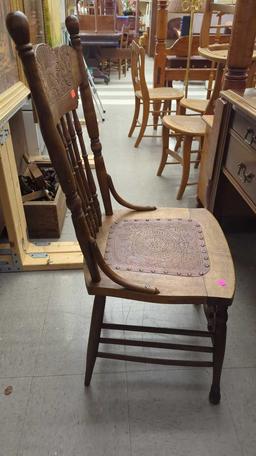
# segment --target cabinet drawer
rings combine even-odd
[[[256,150],[256,125],[255,120],[254,120],[249,117],[247,117],[240,112],[236,111],[234,111],[232,122],[231,126],[232,126],[233,130],[238,134],[245,143]]]
[[[229,140],[228,149],[225,167],[233,177],[242,189],[250,198],[255,205],[256,203],[256,151],[244,144],[244,143],[235,132],[231,130]]]

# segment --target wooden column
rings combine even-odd
[[[139,37],[139,0],[136,1],[136,5],[135,22],[135,32],[137,37]]]
[[[154,55],[155,50],[156,30],[157,7],[157,1],[159,0],[152,0],[150,14],[150,22],[149,33],[148,48],[147,52],[150,57],[153,57]]]
[[[161,87],[165,85],[165,78],[166,56],[165,52],[166,44],[167,32],[168,12],[167,8],[168,4],[168,0],[158,0],[157,10],[156,31],[156,40],[154,60],[154,87]]]
[[[234,89],[243,91],[246,87],[246,83],[248,75],[248,69],[251,65],[254,45],[256,34],[256,0],[237,0],[230,44],[230,46],[227,63],[227,71],[225,75],[223,90]]]

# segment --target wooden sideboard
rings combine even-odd
[[[240,229],[255,228],[256,215],[256,89],[248,89],[242,94],[231,90],[223,91],[220,98],[216,103],[214,120],[212,126],[205,117],[207,124],[207,133],[202,158],[198,189],[198,199],[200,203],[211,211],[227,229]]]

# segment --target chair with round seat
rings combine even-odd
[[[170,163],[181,163],[183,167],[182,179],[179,190],[177,195],[177,199],[181,199],[188,181],[191,160],[190,161],[191,152],[197,152],[197,157],[194,162],[196,168],[199,164],[205,131],[205,126],[204,122],[201,118],[201,116],[185,115],[187,109],[195,112],[201,115],[203,114],[212,115],[214,111],[214,104],[218,97],[222,86],[223,72],[225,64],[223,62],[222,53],[227,54],[228,50],[230,35],[221,37],[217,33],[217,44],[210,44],[210,29],[221,29],[224,25],[211,25],[212,16],[217,13],[223,13],[234,14],[234,5],[227,5],[216,4],[211,0],[206,0],[204,13],[200,35],[200,45],[206,47],[207,53],[202,54],[202,49],[199,47],[199,54],[210,59],[209,54],[213,53],[212,49],[216,50],[220,55],[216,61],[221,63],[217,67],[214,88],[209,100],[200,100],[184,98],[180,101],[178,115],[171,118],[168,116],[163,118],[163,143],[162,156],[157,175],[161,176],[164,166],[169,163],[167,160],[169,155],[175,158],[177,162]],[[176,137],[177,141],[173,151],[169,149],[169,137]],[[193,139],[199,139],[199,151],[191,151]],[[183,156],[181,157],[178,152],[183,140]],[[168,132],[171,131],[171,136]]]
[[[179,110],[178,114],[181,115],[188,115],[187,110],[192,111],[192,114],[188,114],[192,116],[198,115],[202,115],[201,116],[207,112],[207,109],[209,105],[209,100],[207,99],[184,98],[183,98],[182,99],[179,104]],[[182,140],[182,136],[181,136],[177,138],[177,140],[174,151],[175,150],[176,152],[181,146]],[[201,145],[200,143],[199,148],[198,156],[196,160],[195,167],[196,169],[199,165],[200,161],[200,155],[202,144]]]
[[[190,171],[190,163],[197,163],[197,160],[191,162],[191,153],[197,152],[199,151],[192,151],[192,143],[194,138],[200,138],[199,144],[202,145],[206,127],[205,123],[201,117],[195,117],[180,115],[171,116],[169,115],[163,117],[162,153],[161,161],[157,173],[160,177],[166,164],[182,164],[182,177],[179,189],[177,195],[177,199],[181,199],[187,185],[194,185],[188,182]],[[169,149],[169,137],[183,137],[183,156],[179,155],[177,151]],[[167,161],[170,154],[176,161],[172,162]]]
[[[149,114],[152,113],[153,117],[157,118],[159,115],[163,115],[171,112],[172,101],[176,101],[176,111],[179,106],[179,102],[184,96],[183,91],[167,87],[153,88],[148,89],[145,77],[145,51],[143,47],[138,45],[134,40],[131,46],[132,55],[131,53],[131,67],[135,98],[135,110],[134,115],[128,136],[131,137],[136,127],[140,127],[140,131],[134,146],[138,147],[143,137],[150,137],[154,135],[144,135],[147,126],[154,126],[154,129],[157,129],[157,123],[153,122],[153,125],[149,125],[148,122]],[[140,108],[142,104],[143,108],[142,123],[140,123],[139,120]],[[153,103],[157,108],[150,109]]]
[[[182,115],[186,114],[186,110],[194,111],[196,113],[203,115],[205,112],[210,101],[206,99],[202,99],[182,98],[180,102],[179,109],[179,114]]]

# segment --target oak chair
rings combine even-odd
[[[122,73],[125,77],[126,76],[128,65],[128,60],[123,58],[119,58],[116,60],[117,59],[109,60],[108,62],[109,70],[110,74],[112,69],[116,69],[118,72],[118,76],[120,80],[121,78]],[[122,28],[120,40],[120,49],[126,49],[128,48],[130,31],[130,26],[123,25]]]
[[[206,128],[205,124],[201,118],[185,117],[187,108],[188,109],[200,115],[205,114],[210,115],[214,115],[214,106],[219,94],[222,84],[223,74],[225,66],[225,60],[217,60],[217,67],[214,88],[209,100],[199,100],[187,98],[180,100],[178,116],[164,116],[163,121],[162,144],[162,155],[157,174],[160,177],[166,164],[175,164],[180,163],[182,166],[182,176],[180,186],[177,193],[177,199],[181,199],[187,185],[195,184],[189,182],[190,164],[195,162],[195,168],[199,165]],[[206,56],[210,61],[214,52],[219,52],[222,57],[223,52],[227,55],[229,45],[230,35],[224,35],[219,32],[226,27],[220,22],[226,14],[234,14],[234,5],[215,3],[211,0],[206,0],[201,30],[199,40],[200,46],[208,50]],[[192,144],[194,139],[199,139],[199,147],[196,160],[191,160]],[[169,149],[169,137],[177,136],[177,141],[174,150]],[[219,14],[218,24],[212,24],[213,15]],[[183,153],[182,158],[177,152],[183,142]],[[168,162],[168,156],[172,156],[176,161],[174,162]],[[210,34],[212,29],[215,29],[215,34]]]
[[[158,116],[171,111],[171,105],[172,101],[176,101],[178,107],[179,102],[183,97],[183,91],[165,87],[148,89],[145,77],[145,51],[143,47],[138,45],[134,40],[131,46],[131,65],[132,79],[135,97],[135,108],[134,115],[128,136],[131,137],[136,127],[140,127],[139,134],[135,143],[135,147],[138,147],[143,137],[152,137],[152,135],[144,135],[147,126],[152,126],[157,130]],[[149,113],[152,113],[154,121],[153,120],[153,125],[148,124]],[[139,120],[140,108],[142,104],[143,110],[142,123],[140,123]]]
[[[230,40],[230,30],[227,34],[227,25],[225,19],[227,14],[232,15],[234,14],[234,5],[223,4],[217,3],[213,3],[212,0],[205,0],[205,7],[200,34],[198,37],[197,52],[199,47],[209,47],[213,49],[217,47],[223,49],[228,49]],[[212,114],[213,108],[213,100],[210,104],[208,100],[201,100],[190,98],[185,98],[181,100],[180,109],[180,114],[184,114],[187,108],[188,109],[200,114]],[[212,62],[212,71],[209,77],[209,85],[207,93],[207,99],[211,98],[212,84],[214,77],[214,72],[216,78],[215,85],[219,83],[219,77],[215,62]],[[214,101],[215,101],[220,92],[215,90],[216,95]]]
[[[29,26],[26,16],[21,11],[7,15],[7,27],[19,53],[37,112],[43,137],[70,209],[75,230],[85,260],[84,273],[88,293],[95,296],[93,307],[86,362],[85,385],[89,386],[96,358],[122,359],[128,361],[181,366],[213,367],[213,378],[209,398],[214,405],[220,401],[220,379],[225,349],[227,311],[232,302],[234,291],[234,269],[227,242],[217,222],[209,212],[203,209],[167,208],[143,207],[130,204],[120,197],[104,165],[97,121],[84,63],[79,33],[79,25],[75,16],[68,16],[66,24],[73,47],[64,45],[53,49],[43,43],[34,49],[30,43]],[[203,304],[208,323],[208,329],[204,331],[185,329],[145,327],[104,322],[104,309],[107,295],[152,303],[167,304]],[[167,359],[131,355],[105,351],[98,346],[103,344],[150,347],[154,348],[196,352],[210,354],[210,360]],[[133,331],[181,336],[200,337],[213,343],[204,345],[124,339],[102,336],[101,329]],[[87,130],[95,160],[96,173],[106,215],[102,215],[93,176],[89,164],[81,127],[77,114],[79,97],[83,108]],[[125,209],[113,212],[111,198],[115,198]]]
[[[127,49],[129,44],[129,38],[130,26],[123,25],[122,28],[122,33],[120,41],[120,48],[123,49]],[[125,77],[127,73],[128,64],[128,60],[126,59],[119,59],[119,80],[121,77],[121,75],[122,71]]]
[[[182,167],[182,175],[180,185],[176,196],[177,200],[181,200],[187,185],[196,185],[196,182],[189,182],[190,168],[191,163],[194,163],[196,168],[198,166],[200,159],[204,136],[206,131],[206,127],[205,123],[200,116],[196,117],[185,115],[165,115],[162,120],[163,125],[162,130],[162,154],[160,163],[157,172],[157,176],[161,176],[165,166],[168,165],[173,165],[180,164]],[[173,150],[169,148],[169,138],[176,137],[176,144]],[[191,150],[194,139],[199,140],[199,150]],[[196,152],[197,156],[195,160],[191,160],[191,156]],[[177,151],[182,143],[182,155]],[[168,161],[169,156],[175,159],[175,161]]]

